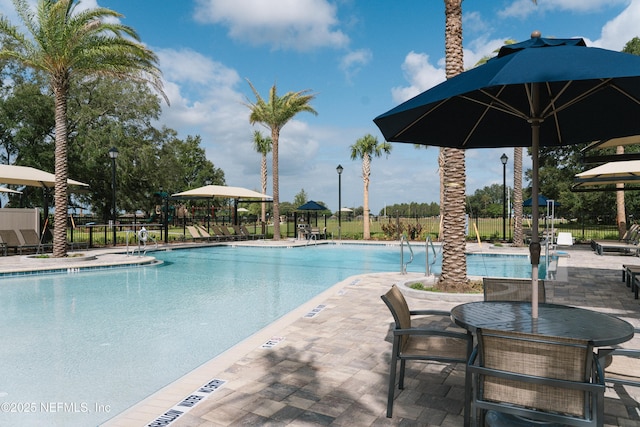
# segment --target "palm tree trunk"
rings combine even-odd
[[[514,246],[524,246],[524,237],[522,221],[523,212],[522,201],[522,163],[523,151],[522,147],[514,147],[514,190],[513,195],[514,217],[514,229],[513,242]]]
[[[278,158],[279,129],[273,127],[271,136],[272,140],[272,156],[273,196],[273,217],[274,233],[273,240],[278,241],[280,240],[280,222],[279,199],[279,181]]]
[[[67,134],[67,123],[66,119],[67,103],[66,95],[67,93],[64,83],[58,83],[53,85],[53,89],[55,98],[55,171],[54,202],[55,206],[54,219],[53,242],[53,257],[64,257],[67,255],[66,241],[66,226],[68,202],[67,192],[68,188]]]
[[[369,153],[364,153],[362,167],[364,188],[363,199],[363,240],[370,240],[369,208],[369,193],[370,171],[371,170],[370,165],[371,164],[370,157]]]
[[[263,153],[261,163],[261,180],[262,194],[266,194],[267,190],[267,155]],[[264,224],[266,221],[266,203],[263,201],[261,204],[261,222]]]
[[[443,258],[440,285],[443,290],[455,288],[467,283],[465,227],[466,222],[465,213],[465,191],[466,187],[465,158],[464,150],[449,148],[443,150],[444,163],[443,174],[444,181],[443,186],[444,193],[443,212]],[[445,15],[446,19],[445,34],[446,73],[448,79],[464,71],[462,40],[462,0],[445,0]]]

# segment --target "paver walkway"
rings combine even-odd
[[[397,393],[392,420],[385,417],[388,372],[391,346],[389,333],[393,319],[380,297],[393,283],[405,281],[408,277],[393,272],[352,277],[338,284],[285,318],[211,362],[199,379],[189,378],[179,382],[190,382],[191,390],[196,390],[206,378],[226,381],[203,401],[170,424],[177,427],[255,426],[462,426],[464,365],[429,363],[407,363],[405,390]],[[587,248],[573,248],[568,251],[568,282],[547,282],[547,302],[591,308],[618,316],[640,328],[640,304],[621,280],[621,264],[640,264],[640,258],[615,255],[598,256]],[[640,426],[640,388],[615,386],[606,388],[605,426]],[[158,414],[158,402],[169,408],[189,393],[184,392],[172,401],[157,395],[107,424],[111,426],[142,426],[149,422],[151,414]],[[410,307],[449,309],[460,302],[424,299],[407,296]],[[624,346],[640,348],[640,337],[636,337]],[[261,348],[270,338],[274,338],[273,347]]]

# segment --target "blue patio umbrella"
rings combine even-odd
[[[462,73],[420,94],[374,119],[387,141],[459,148],[478,148],[531,146],[533,165],[532,194],[535,201],[538,195],[538,151],[540,146],[560,146],[640,134],[640,56],[590,47],[581,39],[555,39],[543,38],[535,31],[530,40],[502,47],[497,56],[480,66]],[[537,301],[538,259],[540,248],[538,232],[538,206],[534,203],[531,250],[532,268],[532,316],[537,318]]]
[[[542,206],[546,207],[549,199],[543,195],[538,195],[538,206]],[[523,207],[531,207],[532,205],[532,198],[530,198],[522,202]],[[554,207],[560,206],[560,203],[554,200],[553,203]]]
[[[297,210],[306,211],[317,210],[315,211],[328,210],[326,207],[314,201],[309,201],[304,204],[298,207]]]

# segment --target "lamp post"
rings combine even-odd
[[[113,147],[107,151],[112,163],[112,220],[113,240],[113,244],[115,247],[116,243],[116,159],[119,153],[116,147]]]
[[[339,240],[341,240],[341,175],[343,171],[343,167],[339,164],[336,169],[339,179],[339,199],[338,220],[338,232]]]
[[[507,155],[503,153],[500,159],[502,163],[503,167],[503,241],[506,241],[506,166],[508,159]]]

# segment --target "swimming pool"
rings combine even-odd
[[[164,261],[164,265],[0,279],[0,317],[5,343],[0,349],[0,425],[77,426],[95,425],[112,417],[242,340],[341,280],[356,274],[384,271],[399,271],[399,251],[397,247],[354,245],[324,245],[294,249],[223,247],[155,252],[154,256]],[[516,258],[498,261],[497,257],[485,256],[477,263],[482,270],[477,275],[498,275],[487,270],[490,264],[515,264]],[[424,252],[417,250],[409,271],[424,271]],[[529,265],[525,257],[520,256],[526,276]]]

